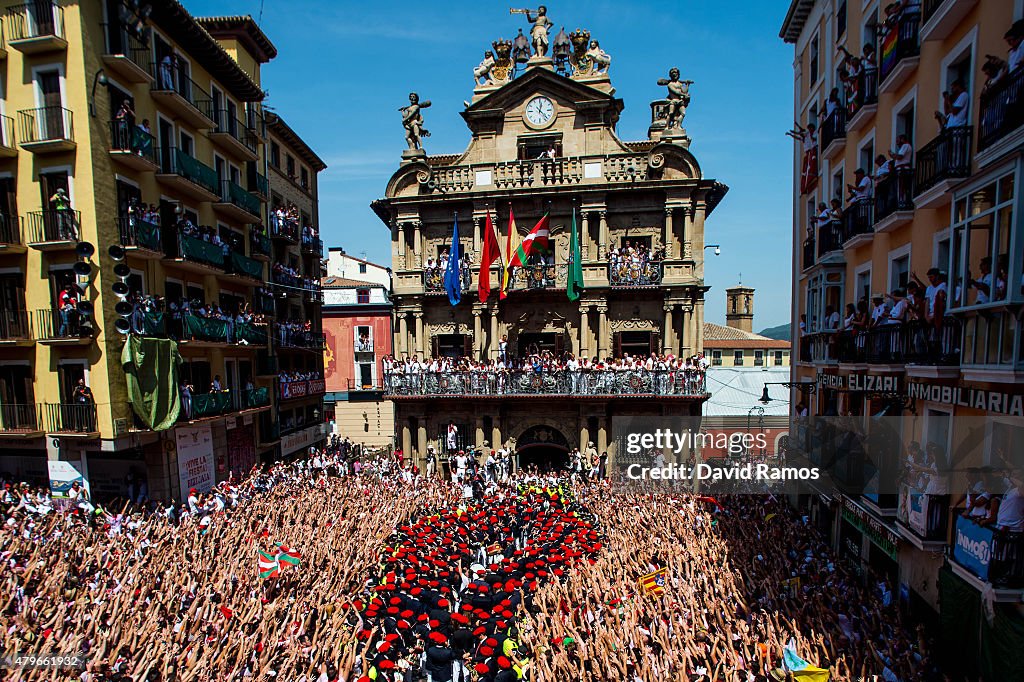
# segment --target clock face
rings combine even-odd
[[[554,106],[551,100],[544,96],[537,96],[530,100],[526,106],[525,113],[526,118],[529,123],[535,126],[543,126],[549,123],[553,119],[554,113]]]

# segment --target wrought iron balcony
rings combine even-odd
[[[513,268],[509,281],[509,289],[513,290],[566,289],[568,277],[568,264],[529,264],[524,266]]]
[[[834,150],[829,151],[833,142],[845,140],[846,132],[847,110],[841,106],[837,106],[832,113],[826,116],[822,119],[819,134],[819,145],[822,156],[829,157]]]
[[[877,51],[879,58],[879,78],[882,83],[896,70],[902,60],[917,57],[920,53],[920,45],[919,32],[921,24],[921,17],[920,10],[914,11],[902,10],[899,15],[896,26],[884,35],[879,37],[879,45]]]
[[[874,220],[873,215],[874,203],[870,200],[856,200],[850,202],[843,214],[843,244],[861,235],[874,235]]]
[[[67,151],[76,147],[72,111],[60,106],[47,106],[38,108],[21,110],[18,112],[19,128],[19,142],[21,147],[27,150],[40,153],[47,152]]]
[[[157,160],[154,136],[135,125],[131,125],[127,119],[110,121],[110,131],[111,137],[110,152],[113,158],[135,169],[146,171],[156,170],[160,167]]]
[[[24,246],[24,238],[22,233],[20,217],[0,213],[0,253],[6,248]]]
[[[998,83],[981,94],[980,103],[978,150],[983,151],[1024,125],[1024,67],[1019,67],[1011,73],[1004,75]]]
[[[831,341],[835,349],[835,358],[844,363],[905,364],[928,366],[956,366],[960,364],[962,324],[956,317],[945,317],[941,326],[937,328],[922,321],[913,321],[902,324],[883,324],[867,330],[835,332]]]
[[[251,258],[232,250],[226,263],[226,272],[258,282],[264,282],[264,265],[262,261]]]
[[[5,157],[12,158],[17,156],[17,151],[14,130],[14,119],[8,116],[0,116],[0,157]]]
[[[178,238],[179,253],[185,260],[204,265],[221,271],[225,270],[226,259],[223,247],[195,237],[179,233]]]
[[[194,394],[182,401],[183,403],[182,418],[190,421],[198,419],[214,417],[230,413],[235,410],[232,393],[229,389],[217,392]]]
[[[253,160],[257,158],[257,140],[255,134],[243,123],[227,109],[213,111],[216,128],[209,133],[210,137],[238,155]]]
[[[28,311],[24,310],[0,310],[0,341],[7,342],[32,341],[33,334]]]
[[[500,371],[462,371],[410,374],[386,373],[384,377],[384,392],[390,397],[483,397],[498,398],[546,395],[550,396],[629,397],[674,397],[700,399],[707,398],[705,375],[697,371],[645,370],[581,370],[577,371],[561,370],[538,372],[531,370]]]
[[[445,274],[445,269],[439,267],[425,268],[422,273],[424,290],[431,292],[442,292],[446,291],[444,282]],[[462,292],[468,292],[470,288],[472,273],[471,267],[467,266],[463,266],[460,270],[460,279]]]
[[[300,227],[297,221],[279,218],[276,213],[271,212],[270,217],[271,234],[272,238],[276,238],[298,243],[300,236]]]
[[[230,319],[226,320],[189,314],[181,315],[179,339],[184,342],[195,341],[211,343],[219,343],[258,346],[265,346],[267,342],[267,329],[266,325],[236,322]]]
[[[28,228],[30,244],[43,249],[48,248],[47,245],[74,244],[80,240],[81,214],[79,210],[62,209],[58,210],[35,211],[28,214]]]
[[[127,216],[118,217],[118,222],[121,245],[127,248],[143,249],[152,253],[159,257],[163,256],[163,247],[160,226],[138,218]]]
[[[242,391],[242,401],[241,409],[251,409],[268,406],[270,403],[270,393],[268,388],[264,387],[249,389]]]
[[[93,330],[91,320],[88,316],[83,315],[76,307],[64,310],[58,309],[39,309],[34,311],[34,332],[37,340],[44,342],[64,342],[72,345],[90,342]]]
[[[927,481],[922,481],[923,485],[917,487],[904,483],[900,484],[898,511],[898,522],[923,541],[938,542],[945,542],[948,535],[950,504],[949,495],[926,494]],[[936,471],[932,476],[942,476]]]
[[[90,435],[98,433],[96,404],[91,403],[46,403],[46,433],[70,435]]]
[[[260,231],[265,229],[261,226],[251,224],[249,234],[250,252],[250,256],[254,258],[264,258],[269,259],[272,253],[271,248],[272,247],[270,237]]]
[[[916,155],[917,161],[915,183],[915,191],[919,196],[942,181],[968,177],[971,169],[971,148],[972,126],[946,128],[935,138],[919,150]]]
[[[41,431],[39,410],[37,405],[33,403],[20,404],[15,403],[0,404],[0,433],[11,434],[37,433]]]
[[[977,524],[974,520],[957,515],[953,543],[952,561],[961,568],[994,587],[1013,589],[1024,587],[1024,532],[1013,532]],[[979,557],[979,547],[984,556]]]
[[[4,19],[4,29],[10,46],[27,54],[32,54],[67,48],[64,21],[64,10],[59,4],[40,0],[33,0],[26,3],[11,5],[7,10]]]
[[[278,381],[278,392],[280,400],[288,400],[302,398],[324,394],[326,389],[325,383],[324,379],[314,379],[310,380],[288,381]]]
[[[177,148],[156,148],[155,154],[160,163],[160,173],[157,177],[168,182],[202,200],[209,201],[216,201],[220,196],[220,186],[219,179],[215,170]]]
[[[617,263],[608,263],[608,276],[610,285],[614,287],[633,287],[658,286],[662,279],[662,263],[651,261],[643,263],[634,263],[627,258]]]
[[[803,250],[802,269],[810,268],[815,262],[815,253],[816,243],[814,237],[808,237],[803,243]]]
[[[322,256],[323,252],[323,245],[322,240],[318,237],[308,237],[304,235],[302,238],[302,251],[306,253]]]
[[[326,346],[325,333],[316,331],[292,330],[283,325],[276,325],[276,330],[279,347],[308,349],[318,351],[322,351]]]
[[[117,74],[120,78],[132,83],[144,83],[150,81],[151,48],[139,37],[141,33],[119,21],[115,23],[103,23],[102,27],[105,38],[105,50],[102,56],[105,67]]]
[[[914,172],[912,168],[901,168],[894,171],[875,183],[875,224],[880,223],[894,213],[914,210],[913,195]]]
[[[844,235],[843,222],[840,220],[833,220],[818,228],[817,247],[817,254],[819,259],[823,257],[827,254],[834,251],[841,251],[845,240]]]
[[[269,198],[269,182],[267,177],[257,172],[256,167],[254,163],[249,163],[247,170],[247,190],[265,201]]]
[[[153,81],[150,88],[152,97],[165,106],[173,110],[194,125],[198,127],[211,128],[215,126],[212,98],[210,94],[190,78],[187,66],[177,62],[176,57],[166,56],[152,64]]]

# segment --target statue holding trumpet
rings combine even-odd
[[[533,49],[536,56],[541,57],[546,57],[549,44],[548,32],[549,28],[553,26],[553,22],[547,17],[547,7],[541,4],[536,11],[528,9],[518,9],[510,8],[510,14],[521,14],[525,15],[528,22],[532,25],[530,30]]]
[[[657,83],[661,86],[667,86],[667,112],[666,129],[680,128],[690,101],[689,86],[695,81],[689,80],[680,80],[680,71],[674,67],[670,69],[668,79],[659,79]]]

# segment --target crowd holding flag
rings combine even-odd
[[[280,563],[277,554],[270,554],[263,551],[258,551],[258,574],[261,579],[266,579],[277,578],[280,574]]]
[[[783,650],[783,669],[791,674],[793,679],[799,682],[828,682],[830,678],[829,670],[813,666],[803,659],[797,653],[795,640],[791,639]]]
[[[659,596],[664,595],[667,576],[667,568],[663,567],[645,575],[639,579],[640,585],[642,589],[645,593]]]

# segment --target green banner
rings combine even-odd
[[[217,319],[203,318],[192,315],[184,315],[184,323],[186,336],[193,340],[217,342],[227,342],[227,322]]]
[[[166,334],[165,313],[148,312],[143,315],[143,327],[142,332],[144,336],[163,336]]]
[[[193,396],[192,400],[193,408],[193,416],[196,418],[214,416],[222,414],[231,411],[231,395],[230,391],[223,391],[215,393],[199,394]]]
[[[121,361],[125,372],[129,401],[134,412],[147,427],[155,431],[165,430],[173,426],[181,412],[178,371],[181,361],[176,342],[170,340],[135,336],[127,337],[122,353]]]
[[[255,255],[271,256],[271,242],[269,237],[259,234],[252,234],[251,246],[252,252]]]
[[[182,255],[187,258],[219,267],[223,267],[225,263],[223,251],[222,247],[213,244],[197,238],[181,235],[181,245]]]
[[[160,227],[145,221],[136,220],[135,223],[137,246],[158,252],[162,251],[162,245]]]
[[[267,345],[267,329],[265,325],[257,325],[250,323],[240,323],[236,325],[236,340],[240,342],[244,340],[252,345]]]
[[[152,160],[154,157],[154,136],[137,127],[134,129],[133,142],[133,149]]]
[[[186,154],[179,149],[176,152],[176,160],[179,173],[188,179],[210,191],[215,194],[219,194],[217,184],[217,175],[215,170]]]
[[[269,405],[269,390],[265,387],[253,389],[245,391],[245,408],[255,408]]]
[[[244,275],[259,281],[263,281],[263,264],[259,261],[255,260],[233,251],[231,253],[231,262],[234,273]]]

